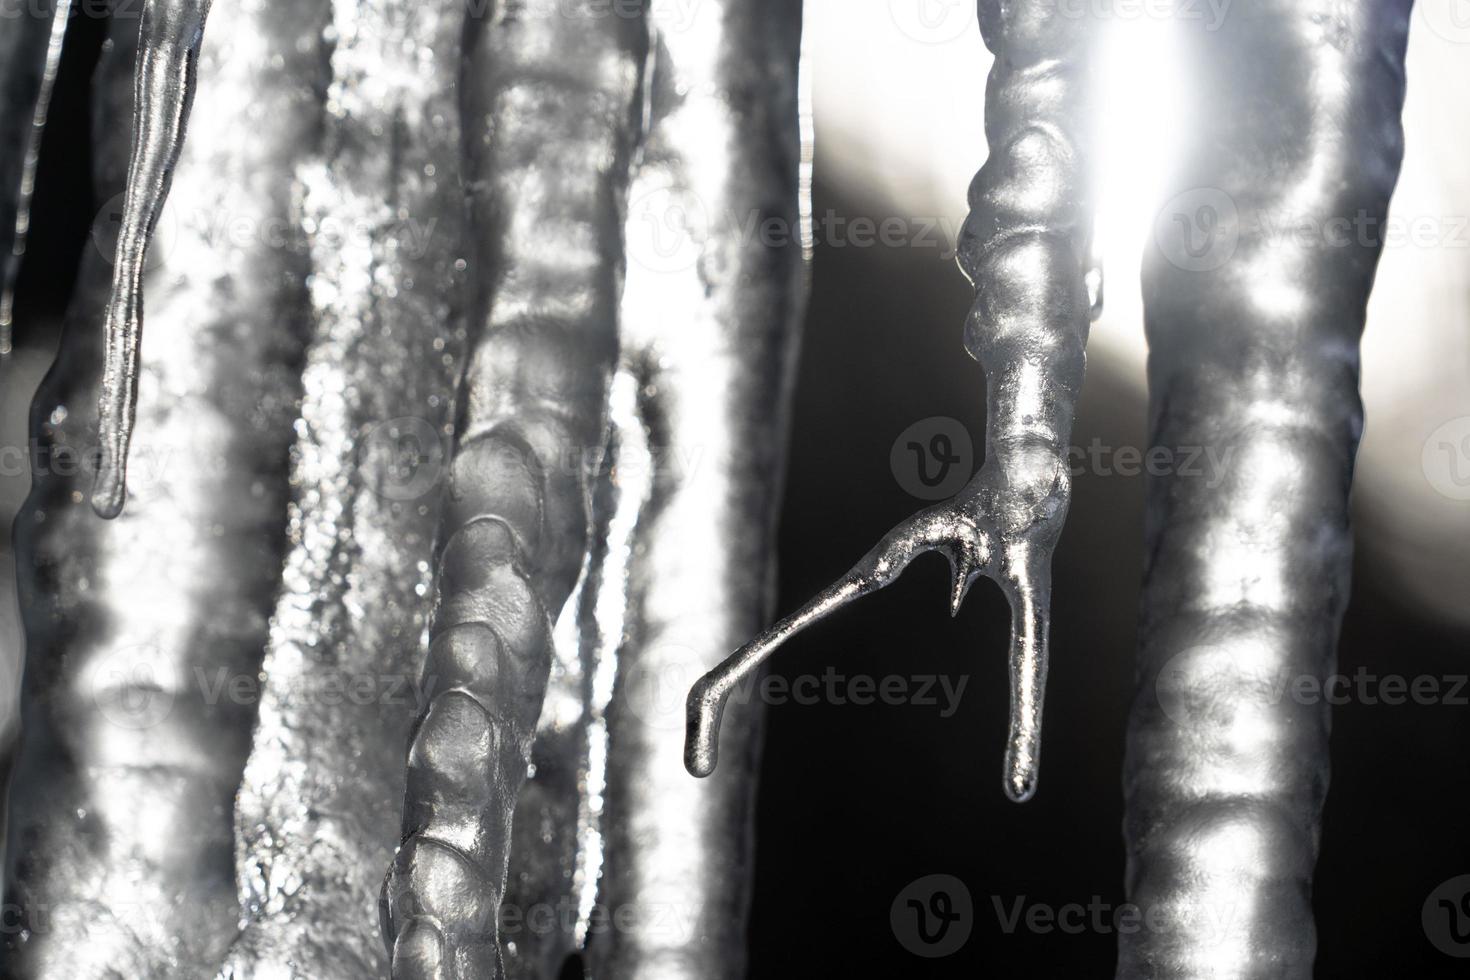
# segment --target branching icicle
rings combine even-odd
[[[1018,802],[1031,798],[1036,785],[1047,652],[1051,559],[1065,516],[1071,487],[1067,458],[1073,412],[1083,375],[1085,342],[1094,305],[1089,289],[1090,204],[1085,179],[1087,121],[1084,107],[1090,22],[1061,13],[1054,5],[981,0],[980,12],[983,37],[996,56],[987,93],[986,132],[992,154],[970,190],[971,213],[961,234],[960,264],[976,288],[976,299],[966,323],[965,346],[986,370],[988,412],[985,464],[960,494],[899,524],[844,576],[792,615],[779,621],[698,682],[689,694],[686,764],[692,774],[706,777],[716,766],[719,723],[729,694],[791,636],[856,599],[889,585],[920,554],[934,550],[949,558],[953,577],[951,608],[956,613],[973,581],[984,574],[998,582],[1012,608],[1010,734],[1005,764],[1005,792]]]
[[[132,153],[105,328],[106,343],[103,384],[99,402],[99,441],[102,452],[92,493],[92,506],[100,517],[115,518],[124,506],[126,462],[136,410],[143,309],[143,280],[150,240],[166,200],[182,144],[195,88],[196,64],[211,0],[144,0],[136,71]]]

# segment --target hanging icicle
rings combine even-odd
[[[466,35],[466,89],[462,97],[474,293],[469,305],[469,357],[461,389],[435,578],[436,599],[425,676],[434,686],[409,747],[402,845],[383,885],[382,920],[397,980],[502,976],[499,917],[506,886],[512,823],[552,665],[552,626],[578,580],[588,545],[588,472],[577,462],[605,440],[607,395],[617,357],[617,305],[622,276],[622,222],[630,169],[646,112],[647,25],[643,17],[605,16],[592,9],[507,6],[471,23]]]
[[[1034,795],[1039,763],[1042,698],[1046,674],[1051,560],[1066,514],[1071,487],[1067,459],[1073,413],[1082,379],[1088,325],[1096,312],[1098,276],[1089,267],[1092,210],[1088,194],[1086,93],[1091,24],[1050,4],[986,1],[980,4],[982,34],[996,56],[987,99],[986,131],[992,154],[970,189],[971,213],[960,239],[960,264],[977,289],[975,303],[965,325],[965,347],[986,371],[988,411],[985,464],[960,494],[901,523],[836,583],[758,636],[695,685],[689,696],[686,760],[690,773],[705,777],[715,769],[720,722],[726,701],[736,686],[792,636],[856,599],[888,586],[921,554],[935,550],[949,558],[953,579],[950,607],[956,613],[972,583],[983,574],[997,581],[1012,609],[1010,734],[1005,761],[1004,792],[1019,802]]]
[[[210,0],[144,0],[138,25],[116,10],[93,96],[96,195],[123,200],[116,255],[87,251],[58,358],[32,413],[41,465],[15,531],[26,632],[23,725],[11,785],[4,973],[28,980],[172,976],[542,980],[579,953],[594,976],[732,980],[743,975],[759,715],[729,698],[792,635],[896,578],[929,550],[950,560],[955,613],[978,577],[995,580],[1012,609],[1005,794],[1020,802],[1037,792],[1053,559],[1070,503],[1070,433],[1102,281],[1093,256],[1089,88],[1098,18],[1047,0],[978,0],[983,40],[995,54],[984,114],[991,155],[972,184],[958,262],[976,291],[962,336],[987,378],[986,461],[957,496],[901,522],[837,582],[724,658],[766,620],[791,371],[810,248],[811,149],[796,0],[708,0],[692,5],[371,0],[243,0],[217,12],[201,55]],[[1175,472],[1151,478],[1138,678],[1124,771],[1129,900],[1169,927],[1120,932],[1119,979],[1310,978],[1313,969],[1312,879],[1328,778],[1328,707],[1278,696],[1284,681],[1330,676],[1350,572],[1348,497],[1360,429],[1358,341],[1382,241],[1308,242],[1271,222],[1384,222],[1399,163],[1409,0],[1259,0],[1199,26],[1187,63],[1200,95],[1184,172],[1144,277],[1153,445],[1231,461],[1217,482]],[[74,0],[7,15],[1,46],[0,351],[7,353],[43,138]],[[501,933],[502,912],[571,903],[575,918],[522,940]],[[679,908],[681,932],[642,921],[595,932],[596,909]],[[408,702],[316,698],[346,675],[410,692]],[[684,238],[675,257],[632,241],[647,221]],[[84,491],[94,423],[102,451],[89,503]],[[772,221],[795,233],[776,245],[748,231]],[[154,270],[148,339],[143,345],[144,276]],[[682,705],[662,699],[703,671]]]
[[[121,519],[101,522],[86,502],[104,341],[97,328],[111,276],[105,242],[86,250],[57,361],[37,395],[33,413],[38,462],[31,493],[16,522],[16,553],[27,635],[22,738],[12,780],[5,894],[26,917],[5,934],[4,974],[30,980],[212,976],[238,928],[232,814],[254,722],[255,700],[240,693],[257,679],[286,546],[287,462],[300,386],[307,264],[295,236],[273,236],[289,224],[294,169],[312,146],[322,109],[318,60],[310,43],[322,26],[298,0],[271,1],[249,9],[232,3],[217,12],[221,33],[201,58],[200,116],[179,161],[168,236],[148,262],[159,273],[150,301],[151,344],[141,362],[133,493]],[[137,23],[118,17],[95,75],[94,198],[107,202],[122,194],[127,178],[132,87]],[[249,235],[226,244],[219,228],[249,229]]]
[[[183,142],[196,84],[196,65],[211,0],[144,0],[139,36],[134,99],[132,152],[116,253],[112,289],[104,328],[106,341],[103,383],[99,401],[98,424],[101,455],[92,494],[92,506],[100,517],[115,518],[125,503],[127,455],[135,419],[143,321],[143,281],[150,241],[166,201]]]
[[[635,500],[618,516],[631,526],[621,558],[627,574],[617,620],[617,661],[609,673],[606,736],[603,861],[593,908],[678,908],[677,923],[651,916],[591,935],[585,958],[592,976],[708,980],[745,978],[753,819],[762,717],[758,704],[734,709],[726,724],[727,763],[714,780],[692,781],[682,766],[683,688],[771,617],[770,587],[797,333],[804,302],[809,227],[809,130],[804,130],[801,67],[801,5],[790,0],[704,0],[688,24],[676,5],[654,5],[649,15],[657,35],[650,132],[630,196],[628,277],[623,299],[620,452],[615,462],[619,488]],[[689,216],[682,236],[658,239],[677,215]],[[748,234],[751,221],[790,232],[770,237]]]
[[[322,980],[386,976],[389,960],[377,924],[377,887],[398,838],[404,788],[403,751],[418,710],[421,636],[430,611],[426,596],[443,465],[443,439],[462,345],[460,188],[456,89],[463,16],[458,3],[418,4],[413,17],[399,17],[396,2],[299,3],[316,22],[279,38],[297,51],[297,73],[315,63],[331,71],[321,141],[297,165],[300,199],[292,217],[311,265],[307,306],[310,323],[293,451],[288,541],[265,657],[258,720],[235,808],[240,927],[220,975],[223,980],[299,976]],[[319,38],[329,23],[337,43],[307,47],[300,38]]]
[[[1234,8],[1218,31],[1197,30],[1187,60],[1203,84],[1178,193],[1160,219],[1161,249],[1150,254],[1144,277],[1152,446],[1203,447],[1231,463],[1214,482],[1179,472],[1151,479],[1136,699],[1130,721],[1124,776],[1129,899],[1167,927],[1120,933],[1120,979],[1311,978],[1315,948],[1311,888],[1329,772],[1329,704],[1280,695],[1306,678],[1322,683],[1334,672],[1338,630],[1348,597],[1351,556],[1348,497],[1363,419],[1358,392],[1358,345],[1382,241],[1351,235],[1338,242],[1279,230],[1307,220],[1312,228],[1383,227],[1403,148],[1400,120],[1410,3],[1396,0],[1345,5],[1329,0],[1273,0]]]

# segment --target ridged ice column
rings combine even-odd
[[[501,976],[498,921],[506,886],[512,816],[524,780],[552,661],[552,625],[576,583],[589,542],[589,475],[582,461],[605,441],[607,393],[617,354],[617,306],[622,284],[624,212],[629,172],[644,117],[648,26],[640,9],[591,3],[501,6],[472,22],[466,35],[463,122],[472,245],[469,360],[455,410],[455,439],[435,574],[436,600],[425,676],[435,687],[409,748],[403,842],[383,887],[383,919],[396,979]]]
[[[1145,274],[1152,444],[1171,448],[1200,447],[1227,464],[1211,479],[1181,473],[1150,479],[1138,691],[1129,728],[1125,777],[1129,899],[1143,908],[1156,927],[1121,936],[1119,978],[1309,979],[1315,947],[1310,888],[1329,773],[1327,700],[1294,696],[1303,677],[1322,682],[1334,671],[1337,634],[1348,594],[1351,552],[1348,495],[1362,419],[1358,390],[1359,341],[1401,153],[1408,0],[1267,0],[1232,6],[1215,32],[1198,30],[1185,57],[1196,91],[1179,194],[1164,210]]]

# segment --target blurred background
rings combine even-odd
[[[1170,134],[1180,128],[1189,66],[1178,62],[1159,4],[1101,4],[1111,13],[1097,128],[1102,168],[1099,239],[1107,270],[1107,311],[1094,327],[1074,438],[1082,465],[1055,571],[1053,648],[1040,793],[1028,805],[1009,804],[1000,789],[1008,612],[997,589],[978,583],[958,618],[947,616],[948,569],[939,557],[922,560],[896,585],[793,641],[774,662],[778,676],[898,677],[916,695],[925,677],[946,678],[929,689],[936,704],[783,703],[770,707],[760,798],[751,977],[805,977],[848,973],[895,976],[1107,977],[1113,972],[1116,910],[1124,903],[1120,776],[1141,570],[1143,476],[1130,454],[1148,449],[1138,267],[1170,168]],[[814,282],[799,372],[781,542],[779,614],[791,610],[845,569],[886,530],[919,507],[912,455],[893,451],[906,430],[963,432],[983,444],[984,378],[959,341],[972,292],[952,259],[969,181],[984,159],[983,90],[991,60],[978,35],[972,0],[810,0],[807,26],[816,118]],[[1385,249],[1364,343],[1363,385],[1367,422],[1356,481],[1354,593],[1341,638],[1340,674],[1437,678],[1444,693],[1470,671],[1470,167],[1470,6],[1465,0],[1422,0],[1411,33],[1406,155],[1392,218],[1415,231]],[[1437,950],[1420,926],[1423,902],[1442,881],[1470,871],[1470,685],[1440,703],[1393,705],[1356,698],[1334,711],[1333,772],[1316,883],[1320,977],[1464,976],[1464,963]],[[17,301],[17,351],[0,368],[0,527],[5,528],[0,634],[11,735],[21,649],[7,529],[30,484],[24,456],[29,398],[49,362],[79,257],[100,203],[88,198],[87,84],[102,41],[102,22],[79,16],[71,28],[42,157],[30,249]],[[969,938],[947,957],[918,958],[889,919],[893,903],[915,880],[940,873],[960,880],[970,896]],[[1033,906],[1092,908],[1081,930],[1007,928],[1010,915]],[[1193,5],[1207,19],[1231,0]]]

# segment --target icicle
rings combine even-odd
[[[264,660],[258,717],[235,808],[239,930],[219,973],[220,980],[273,977],[382,978],[389,973],[388,954],[377,931],[376,886],[399,838],[404,782],[403,751],[417,713],[416,685],[423,662],[418,644],[430,612],[428,571],[441,500],[440,438],[448,421],[464,329],[455,262],[462,254],[456,78],[464,14],[457,0],[418,3],[411,18],[396,0],[270,0],[236,22],[262,35],[286,67],[281,80],[290,89],[324,93],[311,107],[322,140],[290,159],[276,186],[296,189],[291,218],[310,256],[306,312],[310,325],[293,448],[288,545]],[[217,7],[206,61],[225,42],[224,21],[234,11]],[[315,697],[346,682],[357,696]]]
[[[293,178],[319,127],[322,89],[308,3],[276,1],[217,7],[213,43],[201,53],[199,104],[171,193],[179,215],[230,216],[231,227],[270,231],[218,248],[221,222],[181,219],[161,264],[161,287],[150,296],[149,341],[126,519],[98,521],[84,495],[92,482],[78,450],[91,444],[104,338],[96,328],[113,272],[101,249],[85,249],[57,363],[36,396],[36,459],[69,465],[39,465],[16,525],[17,574],[25,608],[25,727],[12,778],[9,825],[27,856],[6,866],[5,896],[24,917],[5,937],[4,975],[31,980],[119,977],[210,977],[237,931],[231,816],[254,717],[256,679],[281,578],[290,448],[306,316],[302,283],[310,269],[290,225]],[[115,17],[91,89],[98,125],[91,143],[94,197],[105,202],[123,193],[131,151],[128,127],[105,122],[130,119],[138,23]]]
[[[114,518],[121,512],[125,498],[126,461],[135,416],[143,311],[143,276],[150,239],[168,194],[174,167],[177,162],[194,93],[196,64],[211,0],[144,0],[135,80],[134,133],[122,221],[118,239],[111,297],[106,314],[103,386],[99,403],[99,439],[102,452],[92,494],[92,505],[99,517]]]
[[[586,1],[561,9],[508,6],[469,24],[463,102],[464,179],[469,192],[473,295],[469,302],[470,353],[460,387],[456,438],[440,524],[435,606],[424,678],[434,686],[409,746],[402,843],[382,887],[382,924],[396,980],[449,976],[502,977],[500,914],[506,890],[512,819],[524,782],[552,665],[552,626],[577,583],[588,547],[587,474],[567,461],[604,442],[608,391],[617,355],[617,293],[622,265],[622,215],[634,152],[641,141],[645,107],[646,20],[608,21]]]
[[[726,726],[728,761],[718,780],[697,783],[685,773],[682,757],[683,697],[688,684],[769,620],[771,577],[797,333],[805,300],[808,198],[804,76],[800,68],[801,5],[782,0],[706,0],[692,16],[675,5],[652,4],[649,17],[658,35],[650,130],[627,221],[630,258],[622,304],[622,374],[630,388],[616,470],[619,489],[637,499],[614,527],[632,529],[614,554],[627,566],[623,581],[610,581],[620,615],[607,626],[621,640],[605,690],[616,693],[606,720],[605,844],[594,904],[602,908],[667,907],[681,910],[677,928],[648,920],[590,932],[584,959],[590,976],[702,980],[745,978],[753,819],[762,713],[757,704],[733,711]],[[674,252],[656,247],[668,215],[707,215]],[[801,231],[801,236],[750,236],[736,215]]]
[[[50,15],[27,15],[26,21],[9,29],[6,61],[12,75],[6,79],[0,97],[0,111],[18,111],[13,125],[24,130],[16,135],[23,147],[19,173],[0,173],[0,194],[7,195],[0,208],[0,284],[0,356],[9,354],[13,346],[13,316],[14,292],[29,229],[31,201],[34,193],[37,165],[51,97],[59,67],[72,0],[59,0]],[[34,54],[44,51],[44,58],[36,64]]]
[[[951,610],[956,613],[971,583],[982,574],[997,580],[1012,606],[1010,735],[1005,766],[1005,791],[1019,802],[1035,793],[1047,651],[1051,557],[1066,514],[1071,486],[1067,458],[1073,412],[1083,373],[1085,341],[1099,291],[1090,255],[1091,208],[1086,194],[1083,97],[1087,79],[1087,40],[1093,32],[1089,19],[1062,14],[1052,4],[980,2],[982,35],[996,56],[989,84],[986,129],[992,154],[970,189],[971,212],[960,241],[960,264],[977,289],[965,332],[967,349],[985,368],[988,395],[987,456],[983,467],[956,498],[921,512],[895,528],[843,577],[796,612],[775,624],[698,682],[689,694],[686,766],[696,777],[714,770],[721,713],[731,691],[791,636],[854,600],[891,584],[918,555],[935,550],[949,557],[953,575]]]
[[[1234,8],[1217,31],[1195,23],[1187,59],[1199,88],[1180,189],[1160,216],[1144,279],[1149,368],[1151,446],[1204,448],[1224,465],[1208,480],[1186,469],[1150,478],[1137,678],[1124,767],[1128,899],[1168,927],[1119,932],[1118,976],[1121,980],[1267,977],[1306,980],[1313,975],[1312,877],[1329,774],[1330,699],[1280,696],[1307,679],[1328,690],[1350,582],[1349,488],[1363,418],[1358,392],[1358,345],[1383,237],[1280,234],[1278,229],[1384,228],[1403,149],[1404,60],[1411,13],[1409,0],[1344,5],[1333,0],[1264,0]]]

